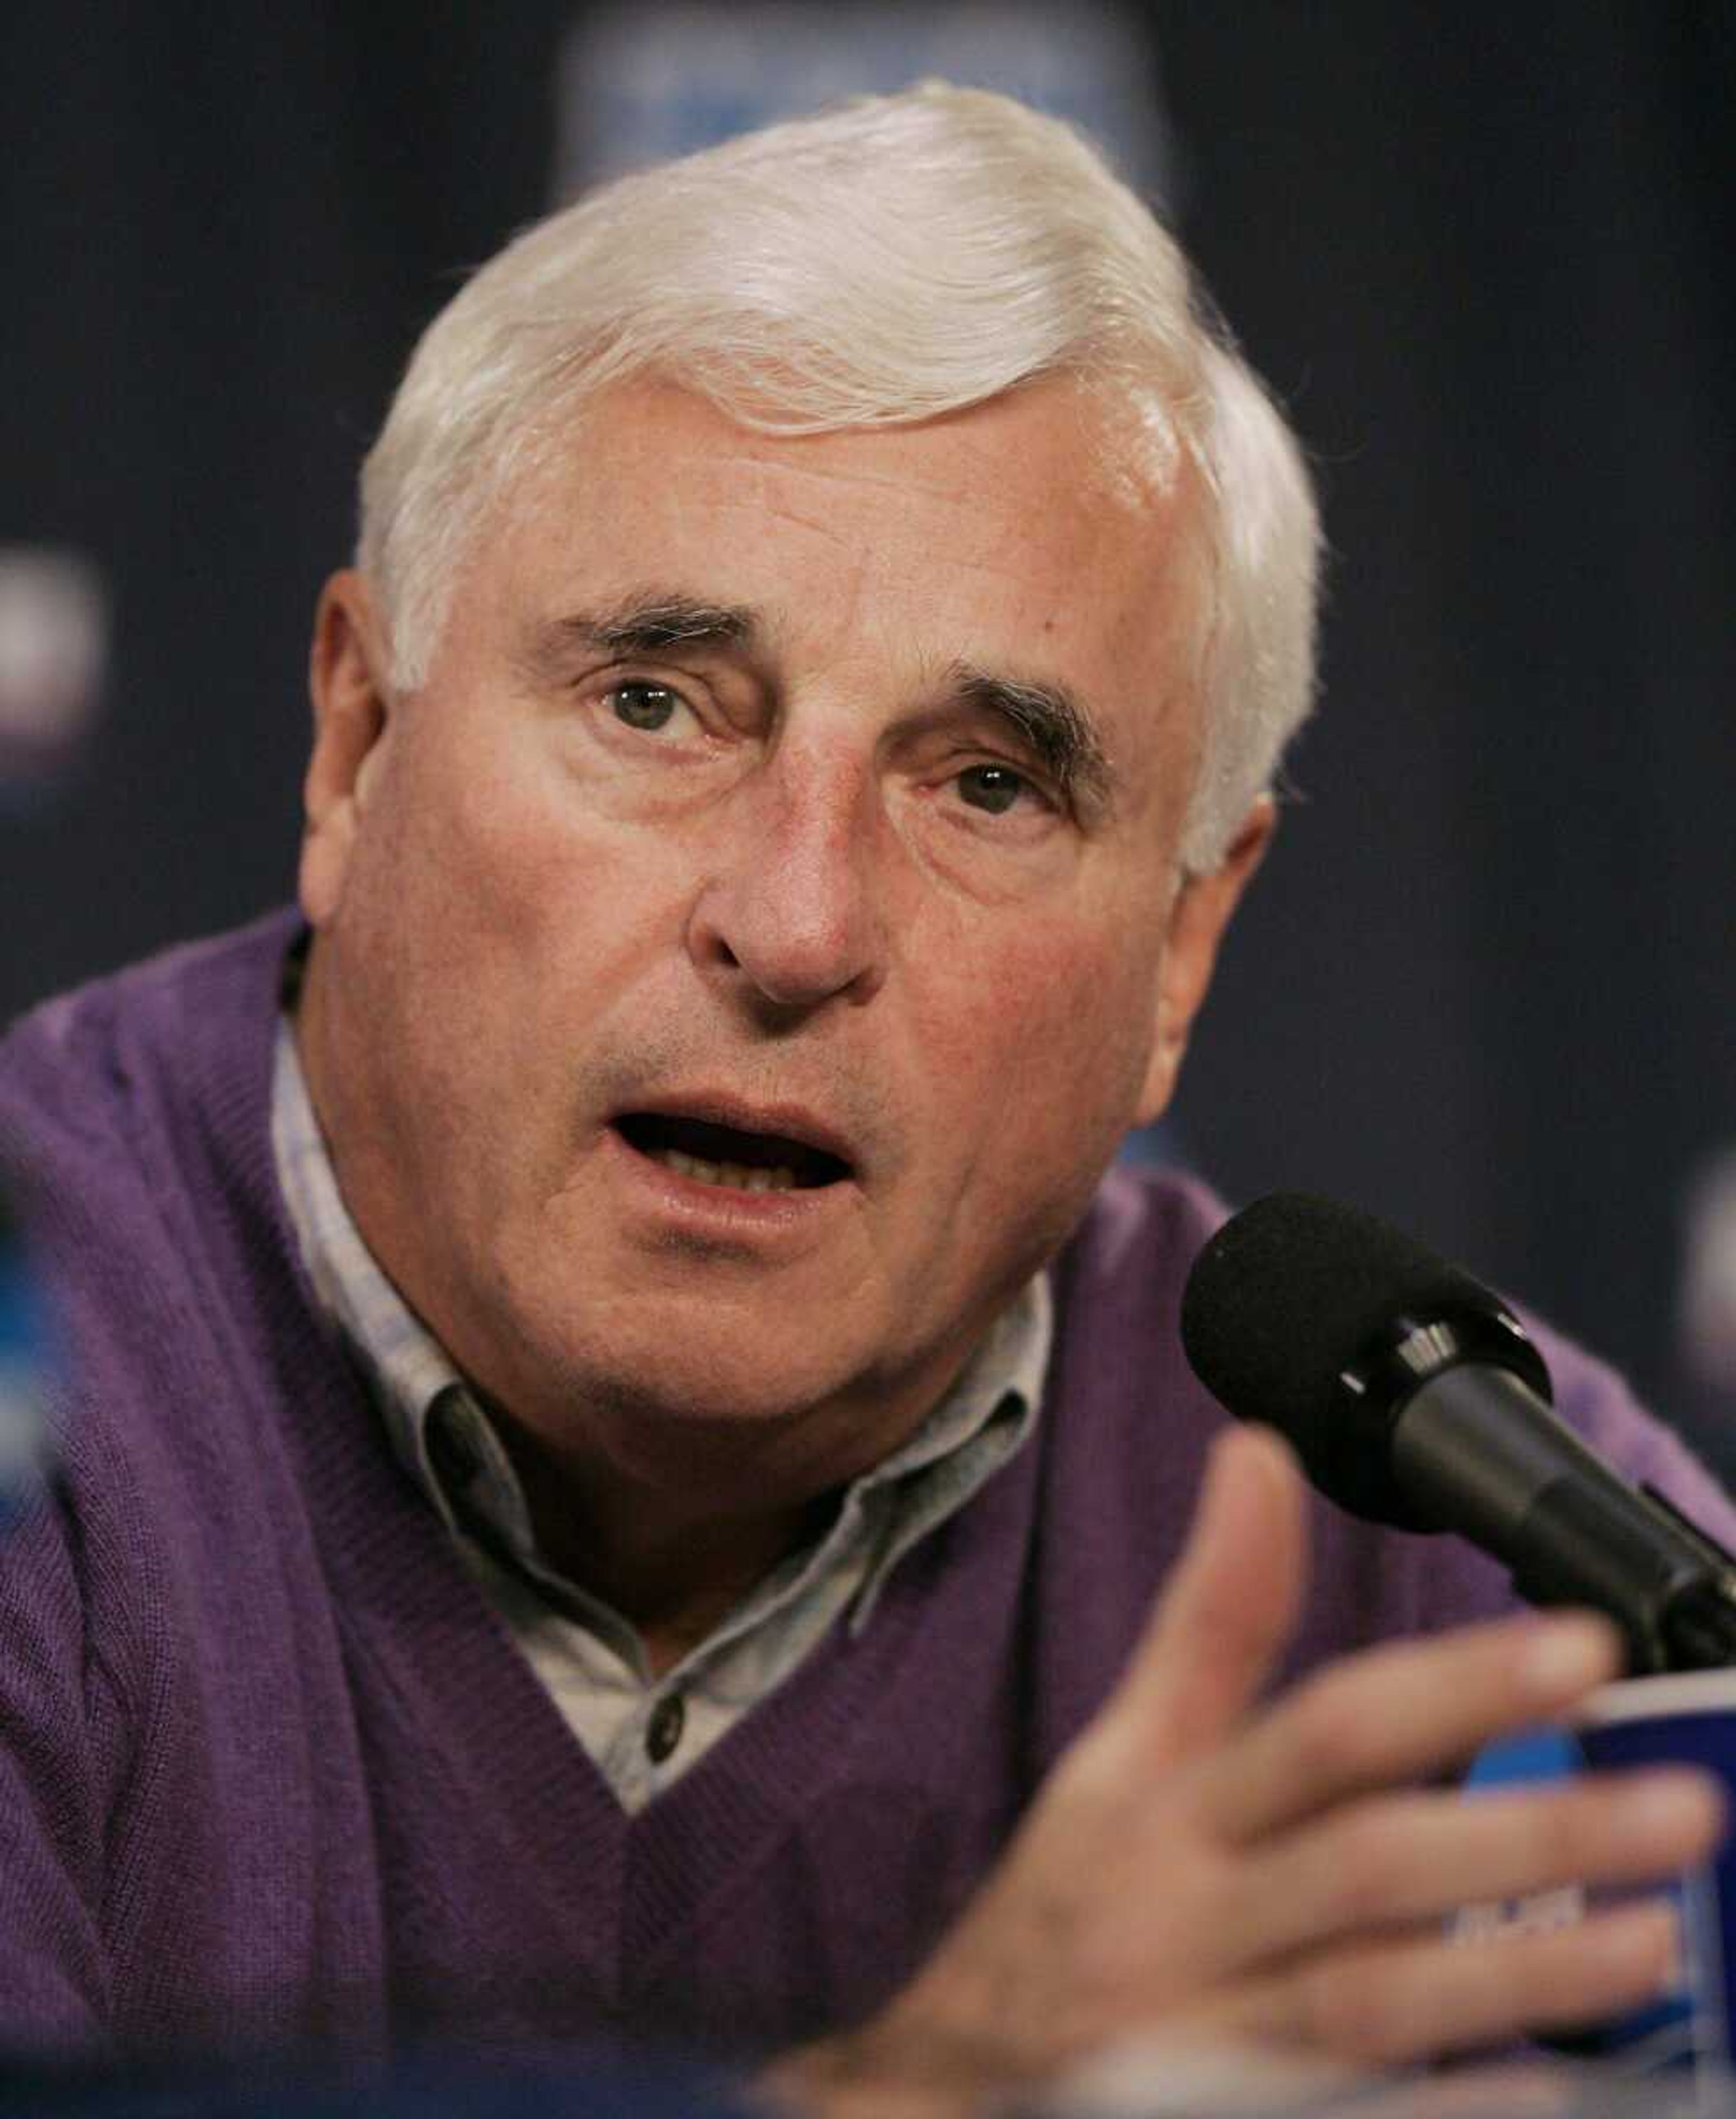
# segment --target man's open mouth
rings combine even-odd
[[[833,1153],[785,1135],[740,1129],[726,1124],[675,1115],[643,1112],[624,1114],[613,1121],[616,1131],[641,1155],[701,1183],[753,1192],[812,1189],[841,1181],[850,1175],[850,1165]]]

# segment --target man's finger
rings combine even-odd
[[[1306,1538],[1302,1486],[1294,1460],[1278,1438],[1262,1430],[1236,1426],[1222,1434],[1212,1448],[1191,1534],[1107,1712],[1130,1727],[1144,1764],[1156,1769],[1221,1741],[1256,1694],[1293,1629],[1305,1582]]]
[[[1594,1686],[1616,1675],[1620,1653],[1613,1630],[1605,1621],[1586,1614],[1501,1621],[1424,1641],[1388,1644],[1327,1668],[1247,1728],[1227,1750],[1205,1793],[1208,1815],[1228,1838],[1243,1843],[1296,1824],[1360,1793],[1457,1768],[1496,1735],[1562,1713]]]
[[[1242,1896],[1247,1951],[1273,1959],[1334,1939],[1442,1917],[1474,1901],[1505,1899],[1580,1884],[1646,1884],[1697,1863],[1710,1853],[1723,1829],[1724,1810],[1715,1783],[1698,1774],[1665,1770],[1641,1775],[1592,1777],[1551,1787],[1478,1796],[1422,1792],[1369,1798],[1307,1827],[1256,1856]]]
[[[1677,1919],[1669,1905],[1647,1902],[1596,1916],[1576,1927],[1474,1945],[1456,1944],[1432,1934],[1409,1940],[1390,1938],[1322,1955],[1250,1993],[1235,2015],[1239,2032],[1371,2064],[1390,2065],[1501,2042],[1530,2033],[1582,2028],[1658,1997],[1675,1974]]]

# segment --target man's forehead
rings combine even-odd
[[[821,536],[838,527],[838,557],[873,560],[875,549],[851,546],[852,524],[890,531],[887,547],[909,554],[897,533],[901,512],[923,519],[928,529],[945,515],[945,544],[917,554],[921,573],[946,565],[1089,556],[1140,577],[1145,599],[1160,600],[1174,562],[1204,520],[1205,485],[1155,392],[1132,387],[1108,392],[1065,375],[1041,378],[935,418],[788,433],[745,424],[699,393],[658,375],[610,384],[583,400],[534,452],[504,499],[508,515],[545,514],[546,526],[558,536],[564,512],[608,511],[610,528],[625,533],[637,524],[715,533],[736,559],[748,519],[787,514]]]
[[[762,463],[780,472],[803,471],[817,480],[852,473],[902,489],[921,480],[912,456],[937,438],[988,476],[1005,470],[1010,449],[1020,460],[1038,462],[1056,491],[1116,508],[1129,540],[1167,536],[1172,513],[1188,511],[1196,471],[1174,418],[1156,389],[1132,381],[1111,386],[1065,373],[1035,377],[995,395],[929,417],[867,419],[859,424],[807,429],[759,424],[678,379],[652,371],[614,382],[587,393],[545,429],[543,443],[526,455],[513,498],[530,505],[545,488],[583,475],[600,457],[695,471],[709,466],[736,476]]]

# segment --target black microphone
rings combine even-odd
[[[1512,1312],[1475,1279],[1375,1217],[1323,1198],[1282,1192],[1260,1200],[1229,1221],[1200,1253],[1183,1297],[1181,1336],[1195,1374],[1232,1413],[1274,1426],[1291,1442],[1314,1485],[1341,1506],[1375,1522],[1423,1532],[1455,1531],[1505,1563],[1520,1596],[1538,1605],[1573,1603],[1602,1610],[1622,1630],[1634,1673],[1724,1667],[1736,1662],[1736,1560],[1650,1489],[1636,1489],[1590,1450],[1550,1409],[1551,1383],[1543,1357]]]

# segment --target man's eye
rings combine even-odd
[[[648,731],[660,730],[667,726],[683,704],[678,694],[666,688],[649,683],[625,683],[614,686],[605,696],[610,710],[620,721],[634,729]]]
[[[968,804],[992,815],[1004,815],[1012,809],[1022,795],[1032,791],[1031,784],[1024,777],[1007,766],[982,764],[964,768],[959,775],[957,784],[963,800]]]

